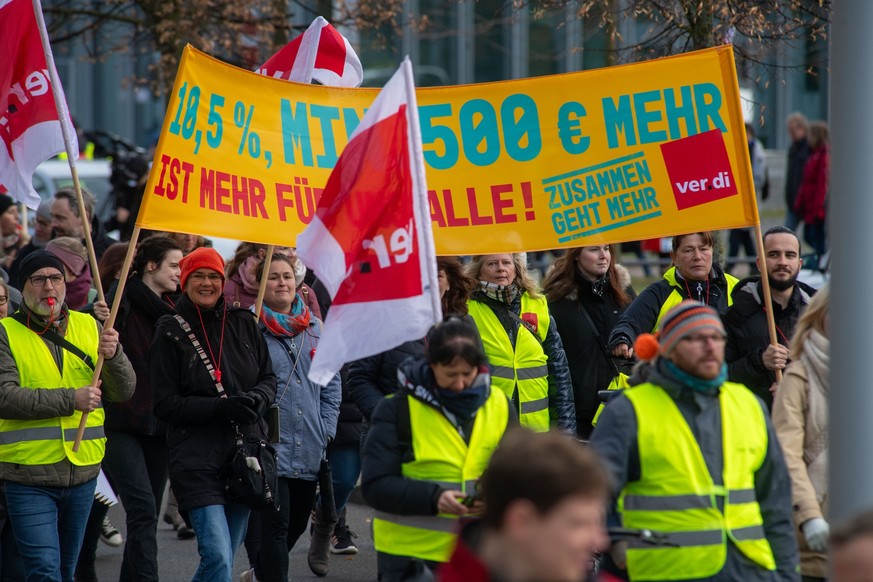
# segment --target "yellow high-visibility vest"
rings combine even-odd
[[[440,411],[410,395],[400,394],[397,398],[407,398],[414,460],[402,464],[402,473],[404,477],[438,484],[445,489],[459,490],[471,496],[475,491],[475,484],[484,471],[507,427],[509,416],[509,401],[501,391],[492,389],[485,403],[476,414],[468,445],[449,421]],[[458,517],[453,515],[419,516],[400,515],[377,511],[373,522],[374,544],[377,551],[394,555],[411,557],[429,561],[447,562],[454,548],[459,528]]]
[[[681,412],[667,392],[656,385],[646,383],[627,389],[625,394],[634,407],[638,426],[637,438],[641,469],[641,480],[627,483],[621,493],[618,506],[625,527],[665,533],[674,547],[655,546],[632,542],[627,553],[629,579],[651,581],[708,578],[721,571],[726,561],[728,538],[748,558],[765,570],[775,570],[775,558],[764,531],[761,510],[756,498],[754,475],[765,459],[768,443],[764,413],[756,397],[743,385],[726,382],[720,389],[719,402],[721,413],[724,457],[722,485],[715,485],[699,446]],[[723,511],[719,509],[718,497],[723,498]]]
[[[88,415],[85,433],[78,452],[72,450],[82,413],[77,410],[70,416],[33,420],[18,420],[0,419],[0,461],[25,465],[43,465],[54,464],[66,458],[74,465],[85,466],[101,463],[105,453],[104,412],[101,406]],[[50,389],[79,388],[90,384],[93,370],[78,357],[66,352],[63,359],[63,373],[59,370],[49,349],[38,335],[11,317],[0,320],[7,333],[10,349],[18,370],[21,387],[27,389]],[[99,337],[97,323],[90,315],[69,311],[65,338],[96,361]]]
[[[669,310],[681,303],[685,299],[676,287],[678,284],[676,278],[676,267],[674,266],[667,270],[662,277],[671,284],[672,290],[660,308],[656,322],[651,332],[657,332],[660,326],[660,322]],[[727,306],[731,306],[733,302],[732,293],[734,288],[739,280],[735,277],[729,274],[725,273],[725,278],[727,285]]]
[[[492,386],[499,388],[511,399],[518,389],[519,417],[521,425],[535,431],[544,432],[550,429],[548,366],[548,358],[541,343],[547,336],[550,319],[546,298],[532,299],[526,291],[521,297],[521,313],[535,313],[537,317],[537,331],[540,341],[518,323],[516,330],[516,340],[514,348],[505,329],[491,308],[483,302],[472,300],[468,303],[469,313],[476,323],[487,355],[492,368]]]

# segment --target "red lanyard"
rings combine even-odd
[[[226,306],[222,316],[222,325],[219,344],[219,352],[218,359],[216,360],[213,353],[206,329],[204,324],[199,306],[197,306],[198,315],[204,334],[204,340],[215,369],[215,381],[221,384],[221,376],[222,376],[220,368],[221,362],[221,357],[223,349],[223,339],[226,321]]]

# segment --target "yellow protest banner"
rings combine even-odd
[[[438,254],[474,254],[538,250],[651,238],[685,232],[755,225],[758,218],[732,49],[727,46],[636,64],[560,75],[494,83],[417,90],[417,96],[434,234]],[[188,46],[184,51],[137,223],[147,229],[175,231],[290,246],[313,216],[319,194],[349,137],[378,92],[374,89],[345,89],[291,83],[262,76],[225,64]]]

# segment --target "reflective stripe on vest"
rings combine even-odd
[[[505,329],[489,305],[472,299],[468,304],[470,314],[476,323],[492,368],[492,386],[500,388],[510,399],[518,389],[520,424],[535,431],[547,431],[550,427],[548,374],[547,357],[540,342],[526,329],[519,324],[516,329],[516,341],[514,349]],[[526,291],[521,297],[521,313],[535,313],[538,321],[537,332],[541,341],[545,340],[550,322],[546,298],[532,299]]]
[[[634,407],[638,428],[637,438],[640,458],[641,479],[626,484],[619,499],[619,507],[624,527],[650,530],[665,534],[667,542],[678,547],[655,546],[636,543],[630,545],[627,556],[629,578],[653,581],[706,578],[720,573],[726,559],[728,537],[745,556],[765,570],[775,570],[775,560],[763,528],[763,520],[754,487],[754,475],[764,460],[768,444],[763,410],[754,395],[741,385],[726,382],[721,388],[719,403],[721,412],[724,459],[723,485],[715,485],[699,446],[682,414],[671,397],[660,387],[647,383],[629,389],[624,392]]]
[[[84,466],[100,463],[104,456],[105,436],[103,429],[104,412],[101,406],[88,415],[84,437],[78,452],[71,451],[81,417],[81,411],[74,411],[73,415],[36,420],[16,420],[0,419],[0,461],[25,465],[44,465],[57,463],[66,458],[75,465]],[[93,371],[78,357],[65,351],[63,355],[63,372],[59,371],[49,348],[39,336],[14,319],[6,318],[0,320],[7,334],[10,350],[17,365],[21,388],[30,389],[47,389],[78,388],[90,384]],[[98,357],[97,348],[99,339],[96,322],[90,315],[69,311],[65,338],[81,349],[95,361]]]
[[[668,311],[687,298],[679,290],[679,285],[676,279],[676,267],[674,266],[667,270],[662,277],[670,283],[672,290],[660,308],[655,324],[651,332],[653,333],[658,331],[661,321]],[[724,276],[727,283],[727,306],[731,306],[733,302],[732,292],[739,280],[735,277],[726,273]]]
[[[509,401],[500,390],[492,390],[484,405],[477,412],[468,446],[455,428],[441,412],[409,395],[401,394],[397,396],[408,398],[414,460],[402,465],[403,477],[436,484],[445,489],[459,490],[469,495],[475,492],[476,483],[487,465],[505,430],[509,419]],[[380,552],[438,562],[447,562],[454,547],[459,526],[457,516],[441,514],[436,516],[411,516],[377,512],[373,524],[375,549]]]

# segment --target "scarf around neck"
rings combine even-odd
[[[273,335],[293,337],[304,331],[309,327],[311,320],[311,311],[299,295],[295,295],[291,308],[290,313],[286,314],[271,310],[265,303],[262,308],[261,319],[267,328]]]
[[[519,287],[514,283],[504,286],[489,282],[479,281],[479,291],[488,297],[492,299],[508,305],[519,295]]]
[[[708,380],[697,377],[683,370],[670,360],[662,357],[657,360],[653,376],[655,383],[659,383],[659,380],[667,380],[672,386],[689,388],[699,393],[716,395],[720,387],[727,379],[727,365],[723,362],[719,374],[716,378]]]

